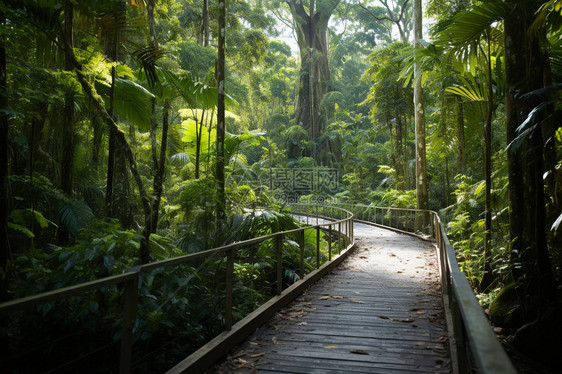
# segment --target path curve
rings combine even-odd
[[[356,223],[354,229],[357,248],[346,260],[263,326],[244,343],[233,351],[226,360],[211,371],[221,373],[446,373],[451,372],[446,329],[440,286],[435,248],[432,244],[411,236],[369,225]]]

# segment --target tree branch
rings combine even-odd
[[[380,17],[374,14],[372,11],[361,4],[359,4],[359,6],[369,13],[373,18],[379,21],[384,21],[386,20],[394,23],[396,21],[386,16],[382,17]]]

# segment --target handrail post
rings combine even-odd
[[[341,246],[342,228],[341,221],[339,221],[338,224],[338,254],[341,254]]]
[[[282,242],[283,238],[282,235],[277,235],[275,239],[276,245],[276,263],[277,261],[276,267],[277,289],[276,291],[279,296],[282,292],[282,285],[283,287],[282,278],[282,266],[283,262],[282,249]]]
[[[233,301],[233,293],[234,259],[234,250],[230,248],[227,252],[226,273],[226,282],[225,305],[225,330],[231,330],[233,323],[232,313]]]
[[[125,295],[123,319],[123,330],[121,339],[120,358],[120,365],[119,374],[127,374],[131,372],[132,347],[133,343],[133,331],[136,320],[137,312],[139,273],[137,272],[135,277],[130,281],[126,282],[124,288]]]
[[[329,232],[330,234],[328,240],[328,247],[329,261],[331,261],[332,257],[332,239],[331,241],[332,235],[332,224],[330,224],[329,227]]]
[[[315,268],[319,269],[320,267],[320,226],[316,226],[316,257],[317,267]]]
[[[299,232],[298,238],[298,242],[300,249],[300,275],[301,279],[304,278],[304,253],[305,247],[304,249],[305,243],[305,231],[303,228],[303,230]]]

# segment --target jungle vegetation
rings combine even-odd
[[[0,301],[7,301],[123,272],[135,266],[292,228],[298,225],[284,210],[283,192],[271,183],[271,169],[327,169],[338,171],[337,189],[299,191],[296,198],[411,208],[422,207],[441,212],[461,266],[493,323],[503,328],[506,344],[520,361],[545,370],[559,363],[562,288],[562,28],[562,0],[427,0],[421,9],[421,0],[227,0],[143,0],[1,0],[0,15]],[[169,269],[146,277],[140,286],[142,316],[135,330],[135,368],[142,372],[169,367],[221,331],[224,318],[221,305],[212,301],[223,293],[224,263],[218,259],[197,266]],[[28,315],[21,314],[2,323],[2,361],[7,368],[40,350],[54,360],[69,354],[79,341],[95,354],[82,358],[81,365],[116,348],[120,290],[108,290],[55,305],[47,304]],[[270,297],[273,261],[266,245],[243,252],[236,263],[237,319]],[[297,280],[298,258],[284,258],[287,284]],[[65,338],[56,349],[48,338],[30,347],[29,335],[52,336],[55,331]]]

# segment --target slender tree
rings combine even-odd
[[[7,228],[7,220],[9,208],[8,203],[8,141],[9,130],[7,113],[3,110],[0,114],[0,302],[7,298],[7,267],[9,255],[9,244]],[[0,108],[7,108],[8,101],[7,98],[7,76],[6,43],[5,33],[0,34]],[[0,26],[3,30],[5,26],[5,20],[4,15],[0,10]]]
[[[428,199],[427,174],[426,167],[426,142],[425,119],[425,104],[421,78],[421,65],[416,57],[414,68],[415,81],[414,82],[414,100],[415,120],[416,164],[416,187],[417,209],[428,209],[429,204]],[[418,49],[422,48],[420,41],[423,39],[422,24],[422,0],[414,0],[414,48]]]
[[[162,132],[160,146],[160,152],[158,156],[156,137],[157,128],[156,111],[157,98],[155,96],[151,98],[151,129],[152,155],[154,167],[153,194],[153,202],[152,206],[150,232],[156,233],[159,216],[160,203],[163,191],[163,185],[164,177],[169,124],[170,98],[164,98],[162,121]],[[156,0],[149,0],[147,4],[147,16],[149,29],[148,52],[150,59],[150,52],[152,51],[153,55],[158,54],[159,47],[155,27],[154,9],[156,4]],[[153,88],[157,83],[149,79]],[[150,75],[147,72],[147,77]]]
[[[219,29],[218,46],[218,55],[216,73],[216,78],[218,90],[217,115],[216,153],[217,157],[216,164],[217,195],[219,204],[217,214],[218,219],[223,218],[226,214],[225,178],[225,154],[224,145],[226,128],[225,130],[225,48],[226,26],[226,4],[225,0],[218,0],[219,9],[218,22]]]
[[[65,98],[63,114],[61,135],[62,139],[61,162],[61,189],[67,196],[72,197],[73,193],[73,179],[74,157],[75,142],[74,141],[74,95],[70,92],[65,94]],[[72,1],[66,0],[64,7],[64,32],[65,44],[67,48],[73,48],[74,44],[73,15],[74,11]],[[69,233],[65,225],[59,225],[58,238],[58,243],[64,243],[68,241]],[[71,52],[65,48],[64,69],[71,72],[73,68]]]

